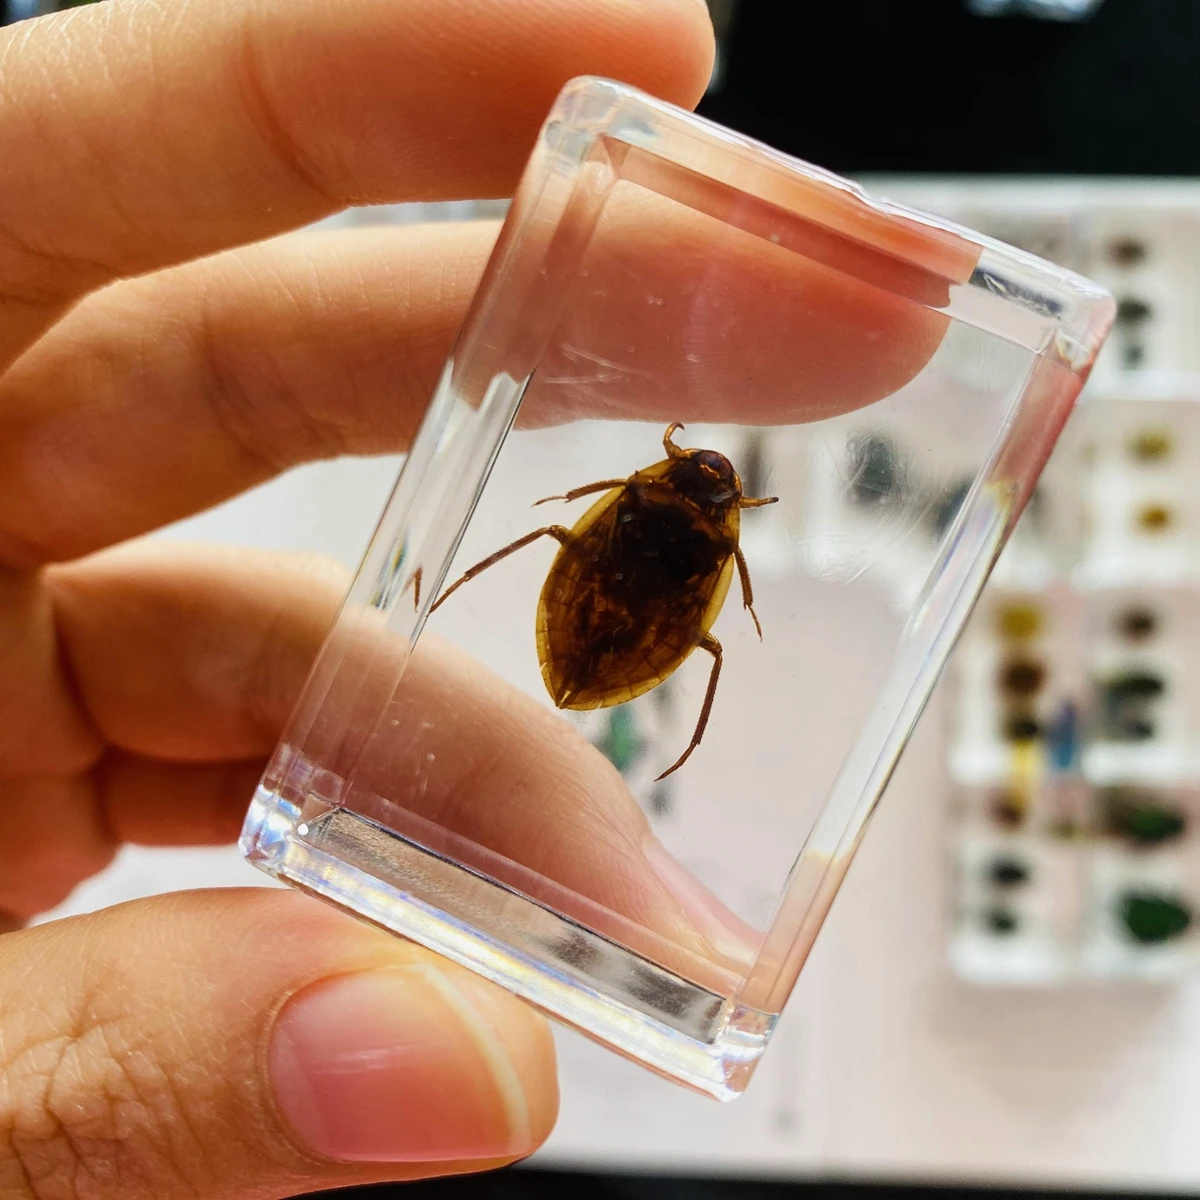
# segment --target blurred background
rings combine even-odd
[[[1095,277],[1119,298],[1118,327],[1045,479],[896,775],[753,1086],[731,1107],[689,1095],[564,1032],[562,1120],[547,1149],[519,1169],[479,1179],[406,1186],[404,1193],[490,1197],[767,1198],[933,1188],[1193,1194],[1200,1190],[1200,859],[1200,694],[1191,682],[1200,659],[1200,480],[1200,0],[843,0],[828,6],[768,0],[709,0],[721,47],[703,114],[790,153],[862,180],[875,192],[937,212]],[[309,466],[160,535],[317,551],[355,566],[399,463],[390,458]],[[267,885],[233,851],[128,851],[53,917],[180,886]],[[334,223],[441,220],[503,213],[502,201],[349,212]],[[53,0],[0,0],[0,16],[10,22],[68,5]],[[881,479],[897,467],[887,446],[876,448]]]

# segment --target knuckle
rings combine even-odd
[[[300,192],[332,212],[350,200],[329,184],[324,172],[306,148],[302,129],[288,116],[291,106],[277,99],[269,83],[270,73],[265,67],[271,51],[265,50],[252,21],[247,21],[244,29],[240,60],[237,64],[240,90],[245,112],[279,165],[291,179]]]

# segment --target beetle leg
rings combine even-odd
[[[685,457],[685,452],[673,442],[672,435],[678,431],[684,429],[684,425],[679,422],[673,422],[668,427],[664,435],[663,444],[668,457],[676,459]]]
[[[675,772],[684,764],[701,741],[709,719],[722,664],[723,652],[720,643],[710,634],[705,634],[698,646],[708,651],[715,657],[702,709],[689,746],[675,763],[653,781],[658,782]]]
[[[552,501],[558,500],[569,502],[586,495],[601,491],[611,490],[615,488],[623,488],[628,484],[628,479],[618,479],[616,480],[606,480],[573,489],[564,494],[547,497],[534,503],[534,507]]]
[[[761,626],[753,607],[753,592],[747,564],[740,546],[734,546],[734,553],[741,584],[744,606],[749,612],[754,622],[760,641],[762,641],[762,631]]]
[[[778,502],[778,497],[753,498],[743,496],[739,500],[738,507],[743,509],[760,507]]]
[[[423,568],[418,566],[415,571],[412,579],[414,594],[414,612],[419,611],[420,597],[423,575]]]
[[[457,589],[499,561],[543,536],[552,536],[565,546],[570,541],[571,533],[565,526],[553,525],[536,530],[513,542],[476,564],[446,590],[431,607],[430,612],[434,611]]]

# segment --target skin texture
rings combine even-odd
[[[293,231],[348,204],[509,195],[555,93],[576,74],[612,75],[685,107],[697,102],[709,74],[713,39],[702,0],[205,0],[114,0],[0,31],[0,789],[7,814],[1,849],[0,1044],[0,1197],[240,1200],[492,1166],[529,1154],[551,1130],[557,1100],[552,1046],[544,1021],[514,999],[420,950],[362,927],[301,896],[264,890],[169,896],[50,926],[19,928],[109,861],[120,844],[229,841],[346,587],[340,571],[313,560],[154,543],[113,546],[233,495],[297,463],[344,453],[396,452],[407,446],[497,232],[488,225],[322,234]],[[698,974],[745,968],[754,939],[663,855],[615,773],[557,718],[446,644],[427,638],[410,667],[405,735],[426,720],[451,771],[422,795],[426,816],[496,847],[538,845],[546,873],[628,920]],[[712,261],[730,287],[752,270],[745,329],[713,330],[690,248],[711,245],[701,221],[633,200],[614,204],[591,276],[617,309],[630,253],[660,272],[666,313],[648,334],[668,348],[715,345],[714,370],[684,381],[684,411],[660,412],[662,396],[600,393],[570,374],[587,323],[562,329],[563,383],[531,401],[528,420],[546,422],[584,411],[689,420],[736,396],[739,336],[776,337],[769,321],[816,331],[804,392],[763,353],[751,420],[798,417],[866,403],[910,378],[935,349],[943,326],[823,267],[797,268],[758,244],[730,235]],[[387,768],[401,772],[427,748],[397,736]],[[521,826],[504,798],[521,794]],[[863,337],[878,350],[864,369]]]

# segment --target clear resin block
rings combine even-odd
[[[923,705],[1065,421],[1113,317],[1109,296],[1082,278],[968,231],[866,196],[852,185],[610,81],[578,80],[566,88],[543,129],[467,318],[358,575],[253,802],[241,842],[249,859],[276,877],[472,968],[574,1027],[670,1078],[723,1099],[744,1090]]]

